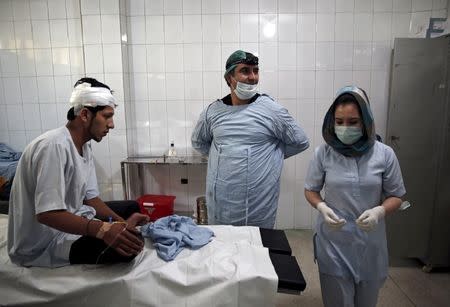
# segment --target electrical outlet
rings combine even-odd
[[[181,178],[181,184],[188,184],[188,179],[186,178]]]

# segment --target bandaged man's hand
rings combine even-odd
[[[384,207],[380,205],[375,207],[371,209],[365,210],[359,217],[356,221],[356,224],[362,229],[366,231],[368,231],[372,230],[385,215],[385,211]]]
[[[325,221],[329,226],[334,228],[336,229],[340,229],[346,222],[346,220],[337,216],[331,208],[327,206],[325,202],[320,202],[316,207],[318,211],[322,214]]]

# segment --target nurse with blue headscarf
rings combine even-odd
[[[206,187],[206,198],[209,224],[248,225],[273,228],[275,224],[280,188],[280,178],[284,159],[299,153],[309,148],[309,142],[304,132],[284,107],[265,94],[258,94],[257,89],[259,78],[258,58],[250,53],[239,50],[231,54],[226,63],[224,78],[230,88],[230,94],[211,103],[202,113],[192,134],[192,147],[201,153],[209,156]]]
[[[388,146],[376,140],[374,122],[367,96],[363,90],[352,85],[341,89],[337,94],[336,98],[325,116],[322,131],[325,143],[316,148],[313,159],[310,164],[305,182],[305,197],[319,212],[314,238],[315,256],[318,262],[323,301],[325,306],[376,306],[379,291],[387,276],[388,258],[384,216],[399,208],[402,202],[401,197],[406,193],[399,164],[394,151]]]

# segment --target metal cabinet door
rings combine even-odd
[[[390,256],[396,256],[422,258],[426,258],[429,245],[431,226],[435,204],[437,181],[437,170],[440,158],[439,153],[442,146],[441,134],[443,130],[446,93],[446,67],[448,39],[404,39],[395,39],[391,79],[387,134],[387,144],[393,148],[399,160],[407,192],[406,199],[410,201],[412,207],[402,212],[398,212],[387,218],[388,245]]]

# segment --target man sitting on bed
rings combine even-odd
[[[114,126],[113,118],[116,102],[108,86],[92,78],[82,78],[76,83],[70,99],[71,107],[67,115],[68,123],[64,126],[47,132],[33,140],[25,149],[19,162],[11,190],[8,232],[8,252],[12,262],[24,266],[58,267],[73,264],[113,263],[130,261],[143,249],[143,243],[135,226],[147,223],[148,216],[138,213],[138,206],[122,216],[118,215],[99,198],[99,194],[90,140],[101,141]]]

